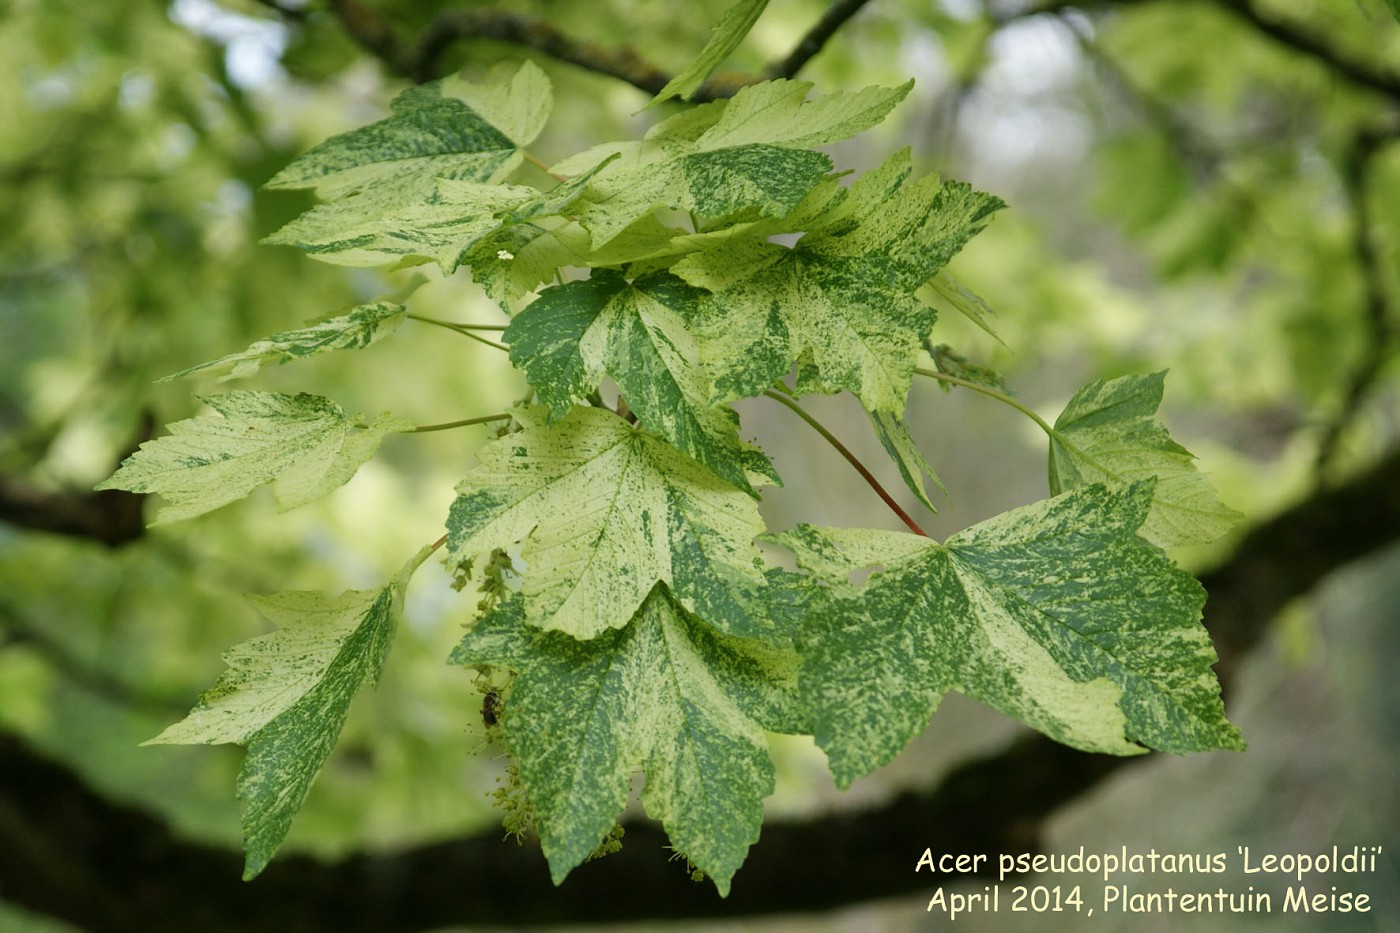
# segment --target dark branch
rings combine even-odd
[[[0,474],[0,521],[33,530],[92,539],[114,548],[144,536],[143,507],[145,496],[121,490],[85,491],[46,491],[16,477]],[[142,417],[137,436],[126,450],[127,455],[154,435],[154,422],[149,413]]]
[[[1217,0],[1220,6],[1234,14],[1258,32],[1288,47],[1316,59],[1338,74],[1357,84],[1381,92],[1400,102],[1400,75],[1393,71],[1384,70],[1365,62],[1349,57],[1319,38],[1316,33],[1269,17],[1261,13],[1251,0]]]
[[[285,19],[296,22],[304,22],[307,17],[307,11],[300,7],[290,6],[277,0],[255,0],[258,4],[267,8]]]
[[[453,9],[440,12],[411,43],[404,43],[376,11],[359,0],[331,0],[331,9],[357,41],[399,75],[420,84],[439,76],[442,55],[456,42],[472,40],[499,41],[532,50],[595,73],[614,77],[653,95],[668,84],[673,76],[652,64],[628,46],[607,46],[571,37],[543,18],[501,9]],[[723,72],[713,75],[690,99],[699,102],[730,97],[743,87],[767,77],[793,77],[868,0],[837,0],[803,37],[787,57],[770,65],[761,76]],[[262,0],[272,6],[274,0]]]
[[[611,48],[569,37],[546,20],[499,9],[444,10],[423,30],[412,51],[405,59],[402,73],[419,83],[437,76],[439,58],[453,42],[474,39],[485,39],[505,42],[542,53],[593,72],[618,78],[651,94],[659,92],[672,77],[643,59],[633,49],[624,46]]]
[[[813,27],[805,34],[786,58],[769,66],[764,72],[765,78],[792,78],[817,54],[840,28],[866,5],[869,0],[836,0]]]
[[[409,57],[405,48],[392,28],[374,9],[357,0],[330,0],[330,9],[341,22],[352,37],[369,52],[382,61],[394,72],[405,78],[412,78],[415,71],[414,64]]]
[[[1234,15],[1257,32],[1285,46],[1317,60],[1354,84],[1375,90],[1400,101],[1400,74],[1348,55],[1318,36],[1315,32],[1275,19],[1260,12],[1251,0],[1213,0],[1217,5]],[[1148,3],[1152,0],[1041,0],[1035,3],[1019,5],[1008,11],[993,8],[988,12],[993,22],[1003,25],[1036,15],[1061,13],[1071,9],[1087,11],[1103,9],[1128,8]]]
[[[28,529],[93,539],[114,547],[141,537],[144,532],[142,509],[143,496],[119,490],[50,492],[36,488],[17,478],[0,475],[0,520]]]
[[[466,923],[532,924],[734,915],[824,908],[919,890],[923,882],[911,869],[925,845],[967,853],[1035,850],[1047,816],[1132,760],[1078,753],[1038,736],[959,768],[929,794],[906,795],[875,811],[828,816],[808,823],[768,823],[726,901],[665,858],[665,836],[654,825],[630,825],[622,852],[578,869],[559,889],[552,888],[538,849],[500,843],[499,832],[382,855],[362,854],[338,861],[280,857],[256,882],[242,884],[237,853],[179,839],[160,821],[103,799],[68,771],[13,737],[0,740],[0,890],[19,904],[92,930],[199,931],[403,931]],[[1227,562],[1202,578],[1211,594],[1206,617],[1221,656],[1218,672],[1228,684],[1241,657],[1257,643],[1278,610],[1338,568],[1400,542],[1400,449],[1364,474],[1316,495],[1248,532]]]
[[[1338,415],[1327,427],[1320,442],[1316,462],[1319,473],[1324,472],[1334,458],[1344,432],[1355,419],[1386,364],[1396,352],[1400,331],[1389,310],[1385,283],[1386,273],[1375,238],[1375,220],[1367,190],[1370,170],[1378,153],[1388,144],[1400,137],[1400,123],[1392,126],[1362,130],[1353,142],[1343,166],[1343,180],[1352,217],[1353,250],[1364,281],[1364,321],[1366,336],[1362,357],[1351,376]]]

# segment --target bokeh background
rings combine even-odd
[[[309,195],[261,190],[274,171],[326,136],[379,119],[406,80],[365,41],[367,21],[409,42],[450,5],[436,0],[112,0],[8,0],[0,10],[0,727],[105,795],[159,815],[184,837],[238,847],[237,747],[136,747],[184,712],[221,671],[220,651],[266,629],[241,593],[377,586],[440,529],[484,428],[391,439],[349,485],[316,504],[282,514],[264,493],[193,521],[137,533],[141,523],[96,527],[89,492],[141,438],[199,410],[196,394],[220,391],[211,380],[155,384],[156,378],[402,287],[408,277],[335,268],[257,241],[310,205]],[[1173,555],[1195,571],[1227,564],[1247,528],[1390,462],[1400,439],[1400,28],[1384,0],[1021,3],[972,0],[873,0],[801,72],[822,91],[917,80],[910,98],[881,126],[830,150],[838,165],[862,172],[908,144],[920,169],[967,180],[1010,204],[949,268],[995,310],[1000,343],[948,311],[934,337],[1003,375],[1017,396],[1049,418],[1088,380],[1168,368],[1165,420],[1248,523],[1228,540]],[[1044,843],[1051,849],[1312,852],[1338,845],[1385,845],[1379,874],[1345,882],[1375,899],[1371,914],[1305,918],[1295,928],[1400,931],[1400,549],[1335,560],[1335,574],[1269,619],[1269,634],[1239,666],[1227,705],[1250,750],[1150,760],[1123,770],[1056,814]],[[475,602],[450,590],[447,573],[431,562],[413,583],[404,625],[378,690],[358,699],[340,743],[294,826],[285,849],[330,858],[494,831],[489,793],[504,764],[483,734],[473,677],[443,664]],[[256,388],[326,394],[353,412],[390,410],[427,424],[503,410],[524,386],[494,350],[410,327],[375,347],[263,372]],[[908,421],[951,495],[925,526],[937,537],[1046,494],[1044,439],[1026,419],[986,398],[916,385]],[[775,738],[780,774],[771,814],[791,820],[877,807],[901,791],[929,789],[960,762],[1012,742],[1022,727],[956,696],[896,762],[839,794],[810,741]],[[555,82],[555,115],[533,150],[547,161],[641,131],[655,119],[639,89],[512,42],[476,38],[449,45],[437,70],[476,73],[530,56]],[[838,456],[785,411],[760,398],[740,405],[746,431],[771,455],[787,486],[764,497],[771,528],[802,522],[898,527]],[[498,6],[607,47],[630,44],[664,70],[676,71],[697,51],[727,2],[510,0]],[[939,930],[918,893],[817,915],[703,923],[702,929]],[[783,57],[828,7],[817,0],[775,0],[727,67],[750,74]],[[414,310],[457,321],[501,319],[464,272],[446,281],[429,271]],[[1276,929],[1281,918],[1095,917],[1102,931]],[[872,465],[880,450],[853,402],[813,399],[810,407]],[[77,929],[19,906],[26,898],[0,875],[0,931]],[[1084,929],[1074,916],[1001,916],[960,919],[961,930]],[[1378,503],[1383,539],[1400,541],[1400,519]],[[11,789],[0,812],[24,812],[24,793]],[[1139,891],[1181,882],[1161,876],[1131,880]]]

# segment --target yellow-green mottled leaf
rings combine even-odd
[[[1090,751],[1133,755],[1147,747],[1176,752],[1243,747],[1237,729],[1226,720],[1214,672],[1215,650],[1199,619],[1205,595],[1199,584],[1136,534],[1153,499],[1151,481],[1116,489],[1095,485],[995,517],[938,544],[914,535],[870,530],[831,530],[800,526],[777,539],[796,553],[800,565],[832,583],[809,613],[800,681],[803,698],[816,722],[815,735],[842,786],[886,762],[925,727],[946,691],[955,690],[994,706],[1066,744]],[[852,569],[880,567],[859,590],[845,582]]]
[[[829,158],[808,148],[844,139],[879,122],[907,93],[911,85],[828,95],[806,102],[810,83],[784,80],[765,82],[744,88],[733,99],[706,104],[656,125],[642,141],[598,146],[554,166],[554,172],[570,176],[593,165],[606,154],[620,157],[595,179],[580,209],[580,219],[599,248],[658,206],[685,210],[704,217],[719,217],[753,207],[764,217],[784,217],[821,182],[832,165]]]
[[[588,260],[590,239],[588,233],[575,223],[559,217],[547,218],[505,226],[476,243],[462,260],[470,268],[472,279],[509,314],[517,301],[553,277],[559,268],[571,265],[584,265]]]
[[[709,75],[724,62],[749,32],[767,6],[768,0],[739,0],[722,15],[708,41],[696,59],[669,81],[647,105],[649,107],[675,97],[687,98],[699,89]]]
[[[608,410],[578,407],[553,425],[545,425],[543,409],[520,413],[526,429],[497,440],[478,451],[479,464],[460,485],[448,519],[448,546],[455,560],[468,559],[519,543],[525,570],[522,594],[529,624],[586,639],[625,625],[657,582],[666,582],[686,607],[720,629],[741,636],[768,636],[774,627],[761,608],[762,561],[752,539],[764,529],[754,500],[663,440],[638,429]]]
[[[317,206],[284,226],[263,242],[296,246],[315,258],[342,265],[359,266],[410,264],[424,258],[434,261],[449,275],[484,241],[514,226],[562,213],[581,196],[598,167],[542,193],[532,187],[482,183],[449,178],[437,179],[434,190],[420,198],[382,198],[348,197]]]
[[[145,443],[111,477],[96,487],[160,494],[169,503],[157,516],[156,524],[197,516],[245,496],[261,485],[272,482],[280,506],[286,510],[317,499],[348,481],[363,463],[374,455],[384,434],[412,429],[412,423],[385,414],[367,427],[327,398],[302,393],[295,395],[242,391],[201,399],[217,412],[168,425],[171,434]]]
[[[1196,470],[1192,454],[1176,443],[1156,416],[1163,394],[1165,372],[1094,382],[1077,393],[1056,421],[1050,443],[1049,472],[1052,495],[1096,482],[1122,485],[1153,477],[1157,478],[1152,506],[1139,534],[1160,547],[1207,543],[1220,537],[1240,520],[1241,514],[1221,504],[1208,478]]]
[[[328,318],[306,327],[279,333],[253,343],[245,350],[194,366],[162,378],[160,383],[199,373],[220,373],[220,381],[254,376],[265,365],[282,364],[317,354],[339,350],[364,348],[393,333],[405,318],[404,306],[392,302],[380,301],[359,306],[344,314]]]
[[[642,799],[648,814],[662,822],[674,846],[711,877],[722,896],[760,831],[763,798],[773,791],[774,771],[763,730],[791,728],[796,689],[797,659],[794,650],[721,635],[685,611],[661,585],[656,587],[624,627],[585,642],[526,626],[520,599],[513,600],[478,622],[452,654],[455,663],[509,667],[517,672],[504,699],[504,743],[517,762],[556,885],[599,845],[626,803],[634,769],[641,768],[647,778]]]
[[[184,719],[145,744],[239,743],[248,749],[238,780],[238,795],[244,802],[245,880],[261,872],[282,842],[314,779],[335,745],[353,698],[362,686],[376,682],[388,652],[402,606],[407,580],[428,552],[424,549],[383,589],[347,592],[331,598],[316,592],[291,592],[250,599],[278,629],[237,646],[223,656],[229,668]]]
[[[511,348],[511,361],[522,370],[556,421],[595,390],[604,374],[611,376],[640,422],[738,488],[750,490],[746,470],[755,469],[776,479],[764,455],[739,441],[737,415],[728,407],[709,404],[710,387],[700,364],[698,348],[688,329],[698,307],[700,291],[664,271],[628,281],[618,273],[600,269],[589,279],[544,290],[538,299],[514,317],[504,336]]]
[[[906,485],[927,508],[936,512],[937,508],[929,496],[923,481],[925,477],[933,481],[946,496],[948,492],[909,433],[907,425],[902,417],[888,412],[870,412],[869,416],[880,443],[895,464]]]
[[[442,80],[442,92],[446,96],[462,100],[478,115],[522,148],[535,140],[545,125],[552,109],[552,86],[546,74],[533,61],[525,60],[506,83],[503,71],[496,80],[477,82],[467,80],[458,75],[450,76]]]
[[[315,188],[323,198],[337,198],[359,191],[362,203],[392,202],[412,190],[430,192],[437,177],[484,182],[500,179],[520,161],[519,148],[528,144],[541,129],[552,102],[549,81],[537,67],[528,61],[522,65],[506,89],[495,83],[478,84],[453,77],[410,88],[392,101],[393,115],[374,124],[332,137],[296,159],[266,183],[269,188]]]
[[[978,295],[965,287],[945,269],[941,271],[927,283],[926,288],[948,305],[962,314],[990,336],[1005,345],[990,323],[995,314],[994,310]]]
[[[808,355],[824,391],[850,390],[870,412],[902,413],[921,344],[933,326],[937,314],[911,294],[949,260],[1003,203],[960,183],[942,183],[931,177],[907,184],[910,157],[906,149],[860,179],[813,224],[813,229],[791,248],[762,240],[737,238],[683,259],[672,268],[678,276],[713,293],[703,302],[695,329],[718,402],[757,395],[784,376],[798,359]]]

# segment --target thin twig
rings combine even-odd
[[[787,57],[770,65],[764,72],[765,78],[792,78],[815,56],[841,27],[866,5],[870,0],[836,0],[823,15],[799,41]]]
[[[946,383],[967,388],[1004,403],[1014,408],[1031,419],[1049,436],[1056,436],[1056,430],[1037,413],[1010,395],[986,385],[946,373],[921,367],[915,367],[914,372],[919,375],[939,380]]]
[[[1270,18],[1261,13],[1251,0],[1216,0],[1219,5],[1247,23],[1256,31],[1286,46],[1320,61],[1336,73],[1359,85],[1368,87],[1400,101],[1400,74],[1348,56],[1319,38],[1317,32]]]
[[[1352,83],[1378,91],[1396,99],[1400,99],[1400,74],[1393,70],[1384,70],[1379,65],[1349,56],[1333,45],[1319,38],[1316,30],[1310,30],[1272,18],[1260,12],[1252,0],[1214,0],[1220,8],[1233,14],[1257,32],[1296,51],[1316,59]],[[1043,0],[1028,6],[1019,6],[1009,12],[999,12],[989,3],[988,16],[998,27],[1038,15],[1061,13],[1069,9],[1090,10],[1115,9],[1144,5],[1143,0]]]
[[[509,347],[504,344],[490,340],[473,332],[477,330],[496,330],[496,326],[454,323],[411,313],[406,316],[410,319],[444,328],[501,351],[509,352]]]
[[[419,426],[400,433],[425,433],[452,429],[460,427],[482,424],[509,419],[512,416],[508,413],[501,413],[459,420],[450,422]]]
[[[929,536],[893,498],[853,453],[823,425],[798,405],[795,400],[782,393],[770,390],[764,393],[766,397],[776,400],[790,409],[815,430],[850,464],[902,522],[916,534],[925,537]]]
[[[610,47],[569,37],[546,19],[499,9],[444,10],[424,28],[410,53],[404,59],[405,73],[416,81],[426,81],[436,76],[441,54],[454,42],[472,39],[486,39],[504,42],[547,54],[551,57],[598,73],[616,77],[654,95],[670,80],[670,75],[646,61],[631,48],[626,46]]]

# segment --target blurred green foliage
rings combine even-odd
[[[861,144],[843,144],[838,161],[867,169],[898,145],[912,144],[917,161],[1003,196],[1012,207],[952,265],[958,279],[988,300],[1009,350],[949,311],[941,338],[974,363],[990,366],[1048,416],[1089,379],[1170,366],[1167,419],[1235,507],[1257,516],[1305,493],[1316,480],[1317,444],[1347,404],[1349,378],[1379,337],[1366,308],[1378,291],[1393,322],[1400,302],[1400,157],[1393,99],[1258,31],[1216,2],[1126,4],[1103,15],[1018,16],[1015,4],[888,0],[849,22],[803,73],[820,91],[919,80],[909,101]],[[400,288],[407,282],[333,268],[258,241],[311,204],[309,196],[260,190],[272,173],[325,136],[377,119],[401,85],[319,3],[287,4],[289,17],[253,0],[88,3],[75,0],[12,0],[0,24],[0,472],[41,491],[85,490],[108,474],[151,416],[158,426],[193,415],[207,380],[154,385],[156,378]],[[237,841],[236,749],[134,748],[182,713],[220,672],[219,651],[262,630],[241,592],[373,585],[434,536],[485,428],[390,441],[346,491],[282,516],[265,495],[119,548],[0,525],[0,728],[25,734],[115,796],[143,802],[195,837]],[[410,592],[408,615],[378,691],[360,700],[288,843],[326,852],[452,835],[490,822],[486,795],[501,764],[485,746],[477,685],[442,663],[474,599],[426,572]],[[427,424],[498,410],[522,394],[522,384],[491,351],[408,327],[375,348],[267,371],[258,388],[319,391],[351,410],[393,410]],[[1013,427],[973,400],[940,400],[930,391],[915,399],[910,424],[959,500],[942,514],[941,532],[1045,492],[1041,463]],[[684,66],[729,2],[523,0],[507,5],[585,40],[633,45],[665,70]],[[560,93],[555,117],[535,149],[547,161],[645,127],[643,91],[540,57]],[[1383,1],[1258,3],[1260,8],[1371,71],[1395,74],[1400,32]],[[1361,465],[1400,434],[1393,355],[1343,430],[1332,477]],[[818,0],[775,0],[728,66],[748,73],[783,55],[826,6]],[[414,299],[444,319],[493,321],[498,315],[469,282],[431,278]],[[404,37],[417,33],[443,8],[438,0],[362,0]],[[453,44],[441,65],[477,71],[523,53],[501,42]],[[794,747],[778,809],[801,810],[801,794],[820,784]],[[794,431],[758,420],[760,440],[778,459]],[[1377,261],[1368,269],[1358,248],[1360,197]],[[1385,136],[1356,176],[1357,141],[1365,132]],[[1026,464],[989,477],[984,464],[1015,460]]]

